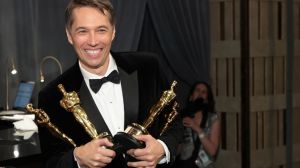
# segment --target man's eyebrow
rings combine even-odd
[[[81,26],[79,27],[78,27],[74,30],[76,31],[81,30],[85,30],[89,28]],[[99,25],[101,26],[96,27],[96,29],[100,29],[103,28],[108,29],[108,26],[104,25]]]
[[[104,25],[99,26],[97,27],[98,29],[101,28],[106,28],[107,30],[108,26]]]

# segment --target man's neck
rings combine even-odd
[[[108,69],[109,63],[109,59],[107,64],[106,62],[104,65],[103,65],[99,67],[92,68],[86,67],[79,59],[79,62],[82,68],[83,68],[90,73],[101,76],[104,76],[106,73]]]

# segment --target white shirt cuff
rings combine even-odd
[[[74,149],[73,152],[73,156],[78,168],[84,168],[86,167],[81,167],[78,162],[75,156]]]
[[[169,163],[170,161],[170,152],[166,144],[162,141],[158,139],[158,143],[159,141],[161,143],[163,147],[165,152],[165,156],[160,160],[158,164],[160,164]]]

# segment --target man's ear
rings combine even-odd
[[[69,43],[73,45],[73,41],[69,31],[67,27],[66,30],[65,28],[66,33]]]
[[[112,42],[114,40],[116,31],[115,26],[113,28],[113,33]]]

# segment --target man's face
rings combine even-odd
[[[70,28],[66,30],[69,42],[74,46],[74,48],[83,67],[88,71],[95,74],[104,75],[107,69],[109,61],[109,54],[112,42],[114,38],[115,34],[115,27],[110,23],[108,14],[105,10],[105,15],[95,8],[89,7],[80,7],[73,10],[72,14],[74,21]]]

